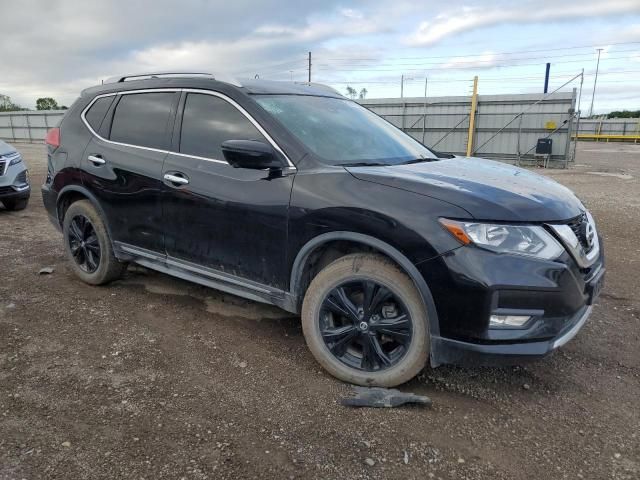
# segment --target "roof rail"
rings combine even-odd
[[[189,72],[169,71],[167,72],[146,72],[133,74],[113,76],[103,81],[103,84],[116,83],[124,82],[129,80],[142,79],[146,77],[150,78],[171,77],[188,77],[199,76],[210,77],[211,79],[241,87],[243,86],[239,81],[232,76],[227,74],[215,74],[203,72]]]

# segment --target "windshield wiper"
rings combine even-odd
[[[427,162],[437,161],[437,158],[420,157],[415,159],[409,160],[401,163],[398,165],[406,165]]]
[[[390,166],[389,164],[381,162],[355,162],[351,163],[344,163],[338,164],[339,166],[350,167],[358,167],[379,166]]]

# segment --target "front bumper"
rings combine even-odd
[[[450,364],[484,366],[510,365],[522,363],[543,357],[570,341],[579,331],[587,321],[592,312],[593,307],[589,305],[579,310],[566,324],[564,329],[556,337],[542,341],[490,344],[474,343],[440,337],[431,337],[432,358],[437,359],[437,364]]]
[[[9,164],[9,160],[4,160],[0,162],[0,200],[17,200],[29,198],[31,193],[31,189],[28,176],[28,172],[24,163],[21,161],[13,165]]]
[[[0,187],[0,201],[5,200],[18,200],[22,199],[29,198],[31,193],[31,189],[29,185],[25,188],[17,189],[12,186],[6,187]]]
[[[544,356],[565,344],[578,333],[587,320],[604,282],[605,270],[603,248],[595,263],[588,268],[580,268],[566,252],[559,260],[551,261],[495,253],[471,246],[460,248],[441,257],[416,265],[431,289],[438,315],[438,329],[431,332],[431,366],[442,364],[498,365],[515,364]],[[491,325],[489,320],[492,315],[530,316],[530,320],[520,328],[500,328]]]

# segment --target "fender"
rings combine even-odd
[[[440,336],[439,321],[432,294],[424,279],[415,266],[407,257],[394,247],[374,237],[368,235],[346,231],[336,231],[322,234],[308,241],[299,251],[293,264],[290,282],[290,295],[298,297],[302,279],[303,268],[310,254],[326,242],[338,240],[346,240],[367,245],[385,254],[397,263],[410,277],[420,294],[427,312],[429,323],[431,343]]]
[[[110,239],[113,245],[113,237],[105,212],[96,198],[87,188],[81,185],[74,185],[76,184],[63,187],[58,194],[56,202],[56,215],[59,222],[60,216],[59,208],[61,201],[64,197],[64,196],[70,192],[76,192],[81,194],[89,200],[99,213],[106,227]]]

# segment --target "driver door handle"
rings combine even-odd
[[[105,164],[107,162],[99,155],[89,155],[88,158],[88,160],[96,166],[100,166]]]
[[[164,175],[164,179],[174,184],[185,185],[189,183],[189,180],[184,177],[171,174],[168,173]]]

